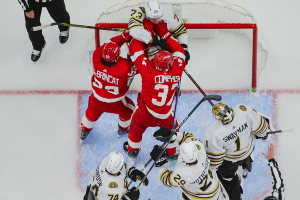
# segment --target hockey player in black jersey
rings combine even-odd
[[[31,56],[31,60],[36,63],[41,56],[42,51],[46,44],[46,42],[43,36],[42,31],[32,31],[31,28],[35,26],[41,26],[40,18],[42,11],[42,7],[46,7],[50,15],[54,20],[55,22],[64,23],[70,23],[70,18],[69,14],[66,10],[66,6],[65,5],[64,0],[18,0],[24,12],[25,22],[26,28],[31,42],[33,47],[33,50]],[[63,26],[59,26],[60,33],[59,38],[60,43],[64,44],[68,40],[69,34],[69,27]]]

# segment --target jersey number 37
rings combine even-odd
[[[152,98],[151,102],[155,105],[157,106],[161,106],[165,105],[166,101],[167,103],[167,98],[169,91],[169,86],[167,85],[160,84],[156,84],[154,88],[154,89],[159,91],[162,90],[164,91],[158,93],[158,97],[160,97],[160,100],[156,99],[157,98]],[[172,104],[174,95],[176,94],[174,93],[166,105],[169,106]],[[174,83],[171,87],[171,91],[176,89],[176,88],[178,84],[179,83]]]

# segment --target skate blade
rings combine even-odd
[[[177,160],[172,161],[168,162],[163,166],[168,167],[174,164],[175,163],[177,163]]]

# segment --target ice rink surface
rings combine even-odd
[[[47,45],[40,60],[35,64],[31,63],[30,56],[32,49],[24,24],[23,11],[17,1],[0,1],[2,21],[0,56],[0,124],[2,128],[0,144],[0,199],[16,200],[14,199],[29,200],[42,199],[55,200],[82,199],[86,185],[99,162],[113,150],[122,152],[122,143],[127,140],[126,135],[116,139],[117,123],[117,116],[107,114],[103,115],[90,135],[81,145],[79,141],[79,124],[87,105],[87,101],[91,88],[89,78],[86,71],[87,59],[87,49],[94,43],[94,30],[75,28],[71,28],[69,41],[64,45],[59,44],[57,26],[43,30]],[[231,0],[229,1],[245,8],[253,14],[258,22],[259,34],[265,42],[270,53],[268,70],[260,86],[261,92],[256,94],[249,93],[251,78],[251,41],[235,34],[221,31],[217,39],[190,41],[189,48],[191,59],[187,69],[201,87],[209,94],[220,94],[224,102],[232,106],[241,103],[249,105],[261,112],[273,117],[275,128],[280,129],[294,128],[294,132],[279,134],[270,141],[275,144],[276,156],[285,183],[286,199],[291,200],[297,199],[297,181],[300,177],[297,167],[299,163],[295,158],[300,150],[298,143],[300,128],[298,116],[300,109],[300,93],[299,64],[300,26],[295,23],[300,17],[299,11],[300,3],[293,0],[283,1],[275,0]],[[272,186],[269,167],[261,152],[267,152],[267,143],[256,141],[254,166],[245,186],[243,199],[252,199],[259,200],[269,193]],[[89,0],[76,2],[65,0],[73,24],[93,25],[98,14],[103,10],[122,1],[118,0],[110,1]],[[204,102],[184,125],[181,130],[189,131],[202,140],[206,129],[214,120],[210,112],[211,105]],[[150,186],[141,188],[141,199],[176,199],[180,192],[179,188],[167,188],[160,185],[155,168],[150,174]],[[182,84],[183,95],[179,100],[178,117],[181,122],[202,97],[193,84],[184,74]],[[154,128],[149,128],[144,136],[142,150],[138,158],[137,167],[141,168],[149,158],[149,153],[154,143],[159,144],[152,136]],[[140,87],[140,80],[137,76],[134,81],[129,95],[136,103],[136,92]],[[53,22],[45,8],[41,18],[42,24],[48,24]]]

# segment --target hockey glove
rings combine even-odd
[[[177,137],[176,132],[172,137],[171,139],[170,137],[172,133],[170,130],[164,127],[163,127],[161,128],[155,132],[153,136],[158,140],[162,142],[165,142],[170,140],[170,143],[173,143],[176,139],[176,135]]]
[[[152,46],[156,46],[160,47],[161,51],[162,50],[170,51],[169,50],[168,44],[164,40],[160,39],[159,38],[158,36],[154,36],[153,39]]]
[[[172,35],[169,31],[166,24],[165,24],[164,20],[161,20],[159,23],[154,26],[155,28],[155,30],[158,36],[164,40],[167,41]]]
[[[158,145],[155,145],[153,149],[150,153],[151,158],[155,161],[158,157],[162,150]],[[162,166],[168,162],[167,158],[166,157],[166,152],[164,151],[160,158],[159,158],[155,164],[156,167],[158,167]]]
[[[132,187],[121,199],[122,200],[138,200],[140,195],[140,192],[138,188],[137,191],[135,191],[136,187]]]
[[[143,25],[145,30],[146,30],[151,33],[153,30],[154,26],[155,25],[146,18],[144,18]]]
[[[94,194],[90,189],[91,185],[88,185],[86,190],[86,194],[84,195],[83,200],[95,200]]]
[[[128,30],[126,30],[126,31],[122,33],[123,38],[125,39],[126,43],[130,43],[132,39],[132,36],[130,35]]]
[[[271,137],[269,133],[267,133],[264,137],[260,137],[256,135],[255,134],[255,139],[260,139],[265,142],[268,142],[269,141]]]
[[[136,182],[138,180],[142,180],[145,176],[145,174],[139,170],[138,171],[135,167],[131,167],[128,172],[128,176],[132,181]],[[143,183],[146,187],[147,186],[149,182],[148,179],[149,178],[146,178]]]
[[[180,45],[184,48],[185,56],[186,56],[185,61],[187,65],[188,63],[188,62],[190,59],[190,55],[188,51],[188,46],[186,44],[182,44]]]

